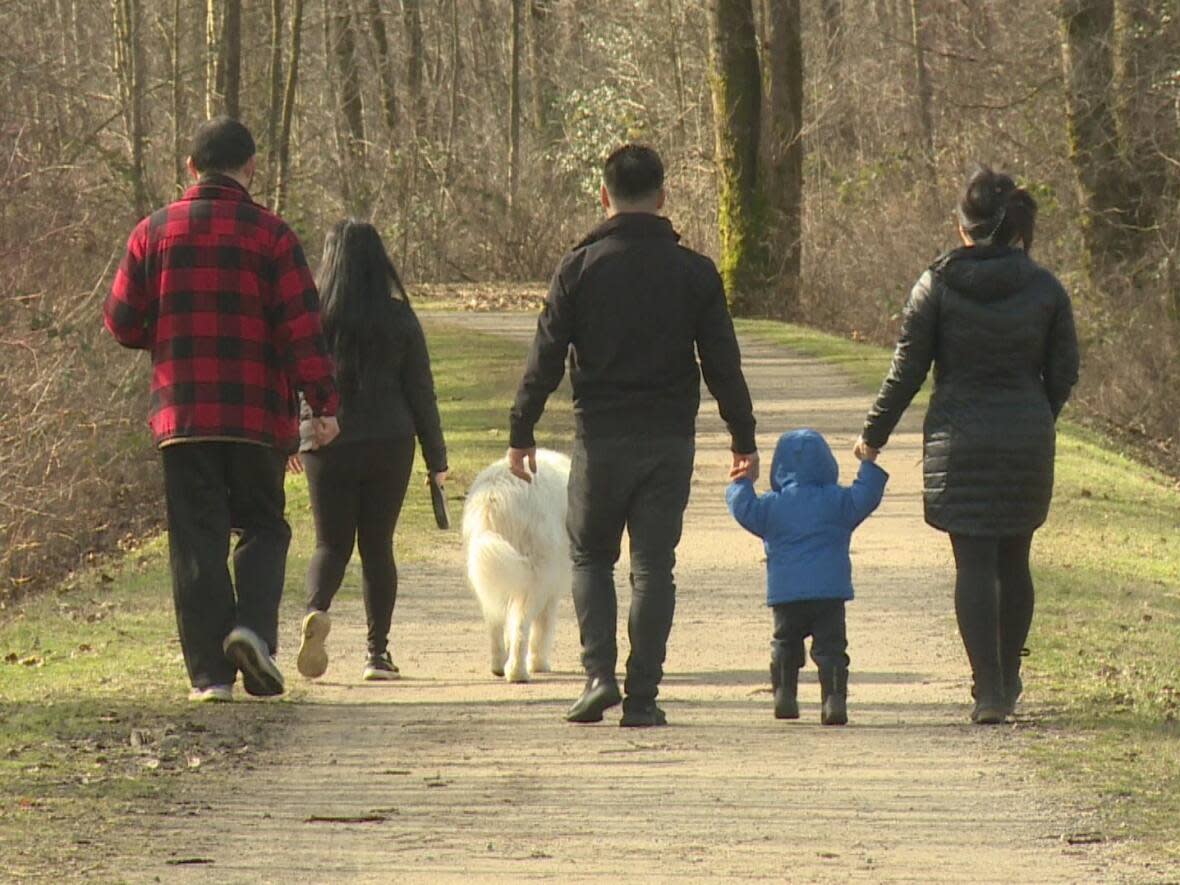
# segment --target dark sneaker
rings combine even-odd
[[[284,691],[284,680],[266,645],[255,632],[245,627],[237,627],[232,630],[224,641],[223,650],[227,658],[235,664],[242,673],[243,685],[248,694],[263,697],[281,695]]]
[[[330,631],[331,624],[328,612],[313,610],[308,612],[302,622],[301,633],[301,643],[297,658],[297,668],[299,673],[307,678],[318,678],[324,674],[328,666],[328,657],[325,646],[325,641]]]
[[[364,681],[392,681],[400,678],[400,671],[393,662],[389,651],[379,655],[371,655],[367,662],[362,675]]]
[[[616,679],[609,677],[591,677],[587,681],[582,694],[565,715],[566,721],[577,723],[592,723],[602,721],[605,710],[619,704],[622,699]]]
[[[665,726],[667,722],[666,715],[654,700],[636,701],[628,698],[624,703],[622,716],[619,725],[623,727],[650,727]]]

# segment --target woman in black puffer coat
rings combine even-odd
[[[1078,377],[1078,350],[1070,298],[1053,274],[1029,258],[1036,212],[1035,200],[1007,176],[981,166],[971,175],[959,207],[959,232],[964,245],[942,256],[919,278],[908,301],[891,369],[866,420],[857,450],[881,449],[934,364],[934,389],[924,424],[924,497],[926,522],[950,534],[957,567],[955,598],[957,620],[974,676],[972,721],[988,724],[1002,722],[1013,710],[1021,690],[1020,659],[1032,619],[1034,594],[1028,561],[1032,535],[1047,517],[1053,486],[1055,423]]]

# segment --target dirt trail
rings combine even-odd
[[[731,522],[723,503],[726,439],[711,400],[703,406],[694,487],[678,564],[679,602],[662,697],[671,726],[652,730],[619,730],[616,712],[602,725],[575,727],[561,722],[561,713],[582,687],[572,606],[564,608],[554,673],[525,686],[507,686],[487,674],[484,629],[463,580],[457,538],[448,538],[442,565],[405,568],[392,641],[404,680],[388,686],[358,681],[364,615],[356,603],[338,607],[330,646],[336,664],[318,685],[296,688],[302,700],[276,751],[234,783],[203,783],[180,809],[145,825],[154,860],[129,859],[119,873],[134,881],[356,882],[554,879],[620,881],[767,879],[780,881],[1061,882],[1136,880],[1102,846],[1070,846],[1067,836],[1088,828],[1082,808],[1032,780],[1018,759],[1021,730],[966,725],[968,680],[951,613],[949,544],[921,521],[918,414],[908,416],[881,461],[892,476],[883,508],[854,537],[857,600],[850,605],[851,726],[821,728],[814,673],[803,671],[803,720],[786,724],[772,719],[767,674],[770,615],[764,607],[760,545]],[[768,345],[745,342],[745,360],[766,451],[782,429],[809,424],[829,436],[846,478],[854,469],[850,449],[867,401],[837,370]],[[436,320],[526,337],[533,321],[521,316],[466,315]],[[295,684],[293,625],[287,625],[282,663]],[[210,861],[197,867],[168,865],[185,857]]]

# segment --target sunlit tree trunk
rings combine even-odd
[[[508,184],[508,204],[510,208],[515,206],[518,186],[521,157],[521,140],[520,136],[521,120],[520,73],[523,38],[523,9],[525,0],[511,0],[511,32],[509,106]]]
[[[760,135],[762,90],[752,0],[709,0],[710,59],[719,197],[718,218],[721,245],[720,268],[734,312],[749,313],[762,311],[767,269],[767,251],[762,221],[763,208],[758,189],[758,156]]]
[[[764,184],[772,279],[767,298],[768,312],[787,318],[796,312],[799,300],[802,246],[803,176],[803,130],[804,74],[801,5],[800,0],[767,0],[767,55],[769,92]]]
[[[285,208],[287,191],[289,184],[291,133],[300,62],[304,0],[291,0],[290,45],[278,142],[278,164],[274,203],[275,212],[282,212]]]

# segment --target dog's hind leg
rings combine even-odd
[[[526,657],[531,623],[525,601],[518,597],[512,599],[508,606],[505,628],[505,636],[508,647],[508,656],[505,667],[505,677],[509,682],[520,683],[529,681]]]
[[[551,658],[555,637],[559,599],[555,597],[547,602],[535,619],[529,639],[528,668],[529,673],[551,672],[552,668]]]
[[[495,677],[503,677],[505,673],[505,664],[507,656],[507,651],[505,645],[505,623],[502,615],[485,612],[485,619],[489,630],[491,671]]]

